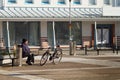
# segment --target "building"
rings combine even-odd
[[[77,45],[81,45],[82,46],[87,45],[91,47],[94,47],[99,44],[102,47],[110,47],[114,45],[115,43],[115,36],[119,36],[120,34],[119,32],[120,28],[120,0],[71,0],[71,3],[70,0],[0,0],[0,37],[1,43],[4,42],[6,47],[12,47],[16,41],[19,45],[21,43],[21,39],[23,38],[27,38],[30,42],[30,46],[36,47],[40,46],[46,41],[48,41],[51,46],[58,44],[64,45],[68,45],[70,40],[69,37],[71,37],[74,42],[75,40]],[[70,19],[72,24],[71,31],[71,36],[69,35],[70,29],[69,25]]]

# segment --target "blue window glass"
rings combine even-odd
[[[80,2],[74,2],[74,4],[80,4]]]
[[[92,5],[96,5],[96,0],[89,0],[89,4]]]
[[[120,7],[120,0],[112,0],[112,6],[115,7]]]
[[[25,3],[30,4],[34,3],[33,2],[33,0],[25,0]]]
[[[16,41],[18,43],[16,44],[21,44],[21,40],[24,38],[28,39],[29,43],[30,41],[29,45],[32,46],[39,46],[40,44],[40,39],[39,41],[40,33],[40,22],[9,22],[10,26],[9,24],[10,39],[10,45],[13,46]],[[7,37],[6,31],[7,29],[6,24],[7,26],[6,22],[3,22],[3,34],[4,32],[3,36],[5,36],[3,38],[6,45],[8,41],[7,42],[7,38],[6,35]]]
[[[3,9],[3,0],[1,0],[0,3],[0,9]]]
[[[119,6],[120,8],[120,0],[116,0],[116,6],[118,7]]]
[[[67,22],[63,21],[65,22],[56,21],[55,24],[55,31],[56,43],[62,45],[68,45],[69,43],[69,27],[67,27],[69,23],[70,22]],[[82,43],[82,22],[79,22],[75,21],[77,22],[72,22],[72,28],[71,33],[75,35],[73,35],[73,40],[77,42],[76,43],[77,45],[81,45]],[[50,45],[53,45],[53,34],[51,34],[53,31],[52,26],[53,26],[52,22],[47,22],[47,29],[48,33],[47,31],[48,39],[48,41]]]
[[[16,0],[8,0],[9,3],[16,3]]]
[[[58,3],[59,4],[65,4],[65,0],[59,0]]]
[[[42,0],[42,4],[50,4],[50,1],[48,0]]]
[[[74,4],[81,4],[81,0],[74,0],[73,3]]]
[[[104,4],[109,5],[110,5],[110,0],[104,0]]]

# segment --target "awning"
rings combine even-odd
[[[47,7],[49,8],[43,7],[45,8],[41,7],[4,7],[6,8],[0,9],[0,19],[4,19],[11,18],[11,19],[18,18],[18,19],[21,18],[36,18],[40,19],[45,18],[47,19],[52,18],[69,18],[69,8],[55,7]],[[102,17],[102,8],[71,8],[71,18],[98,18]]]
[[[30,21],[28,20],[32,21],[31,20],[35,21],[36,19],[36,21],[41,20],[46,20],[51,21],[52,19],[56,20],[60,20],[58,21],[63,20],[61,21],[65,20],[69,20],[69,7],[3,7],[5,8],[0,8],[0,20],[7,21],[14,20],[14,21],[18,20],[22,20],[23,22],[23,20]],[[103,16],[103,8],[83,8],[78,7],[74,8],[71,8],[71,17],[74,22],[74,20],[77,21],[75,20],[89,21],[93,20],[94,21],[105,21],[103,20],[108,21],[120,21],[120,16]]]

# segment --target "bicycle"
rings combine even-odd
[[[49,61],[52,61],[53,64],[57,64],[61,61],[62,57],[62,49],[60,48],[56,48],[53,54],[50,53],[50,48],[48,48],[44,54],[42,56],[40,60],[40,64],[41,66],[45,65],[45,64],[49,58]]]

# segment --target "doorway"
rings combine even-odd
[[[110,47],[112,44],[111,45],[112,41],[112,36],[111,29],[112,31],[111,27],[112,29],[112,25],[104,24],[98,24],[97,27],[97,34],[96,38],[97,36],[97,41],[96,41],[98,46],[103,47]]]

